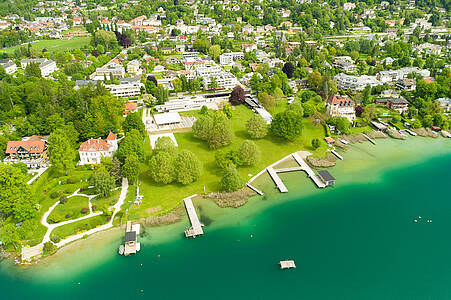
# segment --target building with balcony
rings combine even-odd
[[[47,148],[46,141],[41,138],[41,136],[33,135],[33,136],[25,138],[21,141],[8,141],[6,151],[6,157],[3,161],[8,164],[21,163],[26,164],[28,168],[34,170],[38,169],[42,167],[47,167],[49,163],[47,155]]]
[[[355,118],[355,104],[350,98],[333,94],[332,94],[327,101],[326,106],[326,114],[332,117],[345,117],[352,123]]]

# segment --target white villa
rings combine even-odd
[[[328,116],[335,117],[345,117],[352,123],[355,118],[355,105],[353,101],[349,98],[333,94],[328,98],[326,105],[326,112]]]
[[[118,146],[117,141],[117,136],[110,132],[105,140],[101,138],[95,139],[90,139],[86,141],[81,144],[79,150],[79,154],[80,158],[79,165],[92,164],[101,164],[101,157],[112,157],[113,152],[117,150]]]

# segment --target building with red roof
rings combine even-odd
[[[137,103],[133,102],[127,102],[125,105],[124,111],[124,115],[128,115],[126,114],[137,112]]]
[[[351,123],[355,118],[355,106],[354,102],[350,98],[334,94],[332,94],[329,98],[326,103],[326,114],[332,117],[346,117]]]
[[[33,136],[25,138],[21,141],[8,141],[5,153],[6,153],[6,157],[4,160],[5,163],[13,164],[14,163],[22,163],[26,164],[29,169],[38,169],[44,167],[48,165],[47,151],[47,147],[46,142],[41,136],[33,135]]]
[[[106,139],[99,138],[95,139],[90,139],[82,143],[79,148],[79,154],[80,158],[79,165],[92,164],[101,164],[101,157],[112,157],[112,154],[116,151],[118,146],[117,143],[117,136],[111,132],[110,132]]]

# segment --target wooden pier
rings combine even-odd
[[[284,193],[288,192],[288,190],[281,179],[280,178],[277,174],[277,172],[271,166],[266,169],[272,179],[275,183],[280,192]]]
[[[256,188],[257,187],[252,186],[250,183],[246,183],[246,187],[247,186],[252,190],[256,192],[256,193],[260,195],[264,195],[264,193]]]
[[[292,156],[300,166],[307,174],[317,186],[317,187],[321,188],[325,188],[326,186],[327,185],[323,182],[321,180],[313,171],[307,163],[306,163],[296,152],[292,154]]]
[[[296,268],[296,266],[294,260],[287,260],[283,261],[279,261],[279,264],[281,269],[285,269]]]
[[[193,204],[192,202],[192,198],[197,196],[197,194],[191,196],[184,199],[184,202],[187,212],[189,218],[191,223],[191,227],[189,229],[185,230],[185,236],[188,237],[194,237],[194,238],[199,235],[203,235],[203,232],[202,225],[199,220]]]
[[[331,153],[335,155],[335,156],[341,160],[343,160],[343,157],[334,150],[331,150]]]
[[[362,135],[366,138],[368,138],[366,139],[372,143],[372,144],[376,145],[376,142],[365,134],[362,133]]]
[[[417,136],[418,135],[414,132],[408,129],[403,130],[405,131],[411,135],[413,136]]]

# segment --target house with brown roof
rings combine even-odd
[[[37,169],[48,166],[49,164],[47,153],[47,147],[46,142],[41,136],[33,135],[33,136],[24,138],[22,141],[8,141],[5,153],[6,153],[6,157],[3,162],[10,164],[19,163],[25,163],[29,169]]]
[[[101,164],[101,157],[112,157],[112,153],[116,151],[118,146],[117,141],[117,136],[111,132],[110,132],[106,139],[99,138],[95,139],[90,139],[82,143],[79,148],[79,154],[80,158],[79,165],[92,164]]]
[[[326,114],[332,117],[346,117],[351,123],[355,118],[355,106],[354,102],[350,98],[334,94],[332,94],[329,98],[326,103]]]

